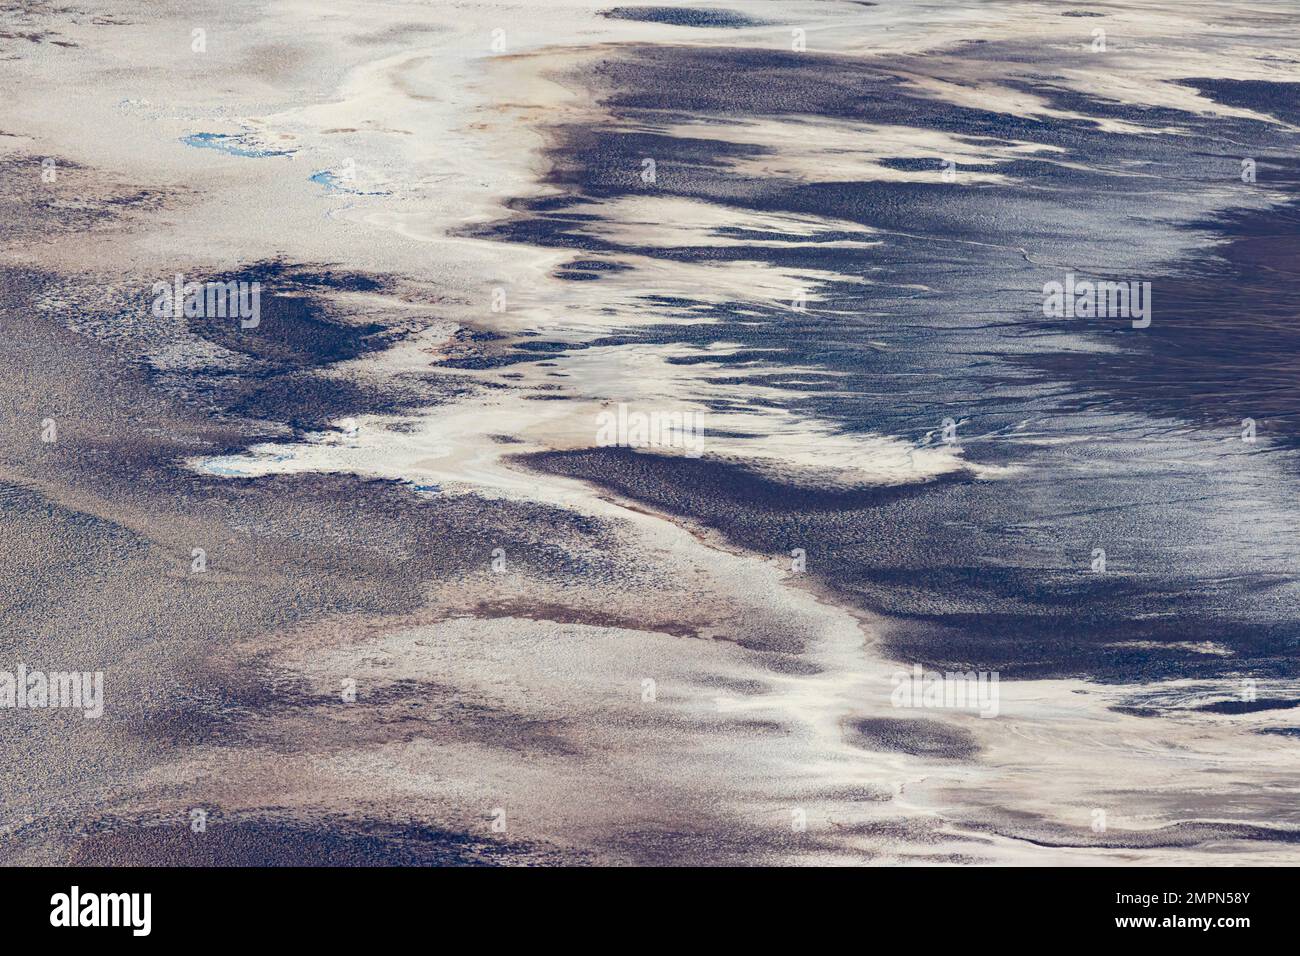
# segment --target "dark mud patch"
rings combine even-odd
[[[210,671],[210,682],[196,682],[192,692],[157,709],[142,713],[131,727],[140,737],[175,747],[255,748],[260,752],[301,754],[305,746],[322,755],[421,741],[454,745],[472,744],[534,759],[552,755],[575,761],[584,754],[572,741],[581,737],[569,722],[508,711],[463,689],[432,680],[355,680],[355,699],[344,702],[336,690],[323,691],[309,687],[297,674],[266,664],[264,655],[254,655],[253,659]],[[335,687],[351,674],[339,671]]]
[[[688,27],[738,28],[768,24],[773,21],[759,19],[728,9],[695,7],[632,6],[628,7],[617,7],[602,11],[599,15],[613,19],[641,21]]]
[[[223,866],[246,867],[302,866],[452,866],[574,862],[573,855],[528,843],[489,839],[431,826],[338,818],[315,821],[275,821],[211,816],[200,833],[188,825],[104,823],[102,829],[84,836],[72,850],[67,863],[76,866]]]
[[[648,621],[644,618],[630,618],[615,614],[535,601],[495,601],[480,603],[473,608],[472,616],[487,619],[506,617],[608,628],[635,630],[649,630],[685,638],[694,638],[699,636],[698,630],[690,625],[668,621]]]
[[[1289,710],[1300,706],[1300,701],[1292,700],[1262,698],[1252,701],[1231,700],[1215,702],[1202,705],[1194,708],[1199,711],[1211,713],[1232,715],[1253,713],[1274,710]]]
[[[824,489],[799,486],[796,492],[790,484],[761,475],[740,465],[711,459],[645,454],[625,448],[608,448],[515,456],[511,459],[537,470],[574,477],[586,476],[637,500],[647,501],[675,514],[702,518],[707,526],[727,529],[724,517],[739,508],[773,514],[800,514],[806,512],[843,512],[878,507],[886,503],[923,494],[925,485],[867,486],[849,490]],[[970,481],[967,475],[935,479],[935,484]],[[689,496],[682,494],[683,487],[693,490]]]
[[[1123,830],[1112,826],[1102,833],[1095,833],[1088,827],[1082,826],[1068,833],[1058,825],[1046,823],[995,824],[979,823],[964,825],[979,832],[986,832],[1048,848],[1177,849],[1226,845],[1233,841],[1263,842],[1285,844],[1300,844],[1300,830],[1231,823],[1187,821],[1147,830]]]
[[[1041,383],[1069,381],[1081,384],[1060,397],[1061,404],[1070,412],[1111,411],[1164,416],[1194,425],[1208,435],[1236,441],[1239,448],[1252,450],[1240,440],[1249,421],[1257,447],[1300,449],[1300,375],[1291,359],[1300,344],[1293,303],[1300,294],[1300,199],[1270,209],[1228,212],[1201,226],[1222,235],[1224,242],[1179,264],[1173,274],[1153,281],[1155,300],[1151,324],[1140,337],[1129,336],[1130,348],[1097,351],[1047,351],[1008,358],[1022,369],[1032,369]],[[1300,162],[1277,159],[1259,164],[1259,182],[1300,193]],[[1036,324],[1038,334],[1050,331],[1050,324]]]
[[[956,760],[971,760],[979,754],[980,749],[971,734],[934,720],[922,719],[866,718],[849,721],[847,728],[848,742],[865,749],[903,753],[915,756]]]
[[[1300,727],[1275,727],[1271,728],[1266,728],[1256,731],[1260,734],[1300,739]]]
[[[1182,81],[1184,85],[1189,86],[1218,103],[1273,116],[1281,121],[1300,126],[1300,83],[1220,78],[1195,78]]]
[[[0,243],[15,243],[26,252],[66,236],[115,228],[130,214],[154,212],[167,208],[169,196],[161,190],[141,188],[62,157],[19,153],[0,158]]]
[[[396,330],[382,323],[349,320],[334,314],[320,296],[333,292],[376,291],[384,286],[379,278],[334,272],[307,265],[288,265],[278,260],[246,266],[232,273],[195,278],[191,281],[259,283],[261,314],[255,327],[243,328],[238,318],[214,317],[189,320],[190,331],[233,352],[269,365],[276,370],[317,368],[391,347]]]
[[[1257,674],[1286,674],[1296,653],[1291,625],[1260,604],[1258,587],[1246,611],[1222,603],[1222,593],[1199,587],[1191,577],[1166,568],[1142,574],[1090,574],[1089,553],[1094,536],[1114,540],[1133,535],[1131,520],[1123,510],[1107,516],[1116,530],[1099,535],[1094,514],[1083,514],[1078,528],[1040,530],[1023,526],[1022,501],[999,484],[957,473],[917,484],[841,490],[792,485],[729,462],[642,453],[622,448],[597,449],[517,456],[524,466],[589,482],[653,508],[718,530],[734,543],[761,554],[788,556],[795,547],[805,549],[807,571],[854,605],[886,615],[882,636],[893,656],[940,670],[998,671],[1004,679],[1078,676],[1125,681],[1237,673],[1247,658]],[[1199,654],[1180,646],[1190,641],[1213,641],[1232,645],[1238,658]],[[1073,553],[1056,551],[1058,536],[1084,543]],[[1050,492],[1057,482],[1046,473],[1032,477]],[[1143,488],[1159,507],[1159,485]],[[1158,652],[1128,644],[1165,643]]]

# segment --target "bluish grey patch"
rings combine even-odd
[[[230,459],[209,459],[200,463],[200,469],[206,472],[226,476],[245,476],[249,473],[243,469],[235,467],[233,465],[222,463]]]
[[[328,191],[360,196],[384,196],[391,195],[389,191],[380,190],[368,191],[355,188],[340,179],[332,170],[321,170],[309,177],[310,181],[324,186]]]
[[[292,155],[297,150],[291,149],[274,149],[253,145],[252,140],[245,134],[197,133],[182,137],[181,141],[187,145],[197,148],[212,149],[231,155],[248,158],[261,158]]]

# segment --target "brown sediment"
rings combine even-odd
[[[444,831],[416,821],[405,825],[393,820],[371,820],[334,816],[308,820],[297,814],[277,820],[273,812],[260,817],[212,814],[198,807],[189,824],[105,819],[96,822],[94,830],[78,838],[65,862],[73,866],[226,866],[241,867],[296,866],[448,866],[520,864],[574,864],[582,857],[553,848],[472,834]]]

